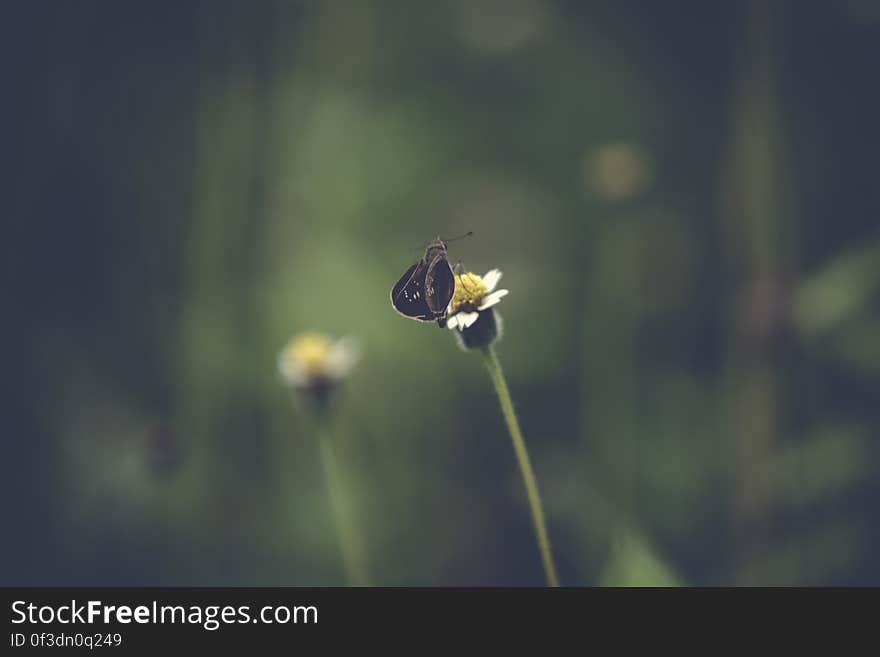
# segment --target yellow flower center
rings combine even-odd
[[[455,289],[451,305],[451,313],[455,313],[462,309],[469,310],[475,309],[481,302],[484,296],[488,294],[488,289],[480,276],[469,272],[461,275],[455,275]]]
[[[294,337],[288,344],[285,350],[284,358],[289,362],[294,363],[311,375],[321,374],[326,370],[328,357],[331,349],[332,341],[325,335],[314,332],[307,332]]]

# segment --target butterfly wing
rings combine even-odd
[[[444,317],[454,293],[455,287],[455,281],[451,267],[445,257],[438,256],[429,264],[425,277],[425,298],[428,307],[435,317]]]
[[[433,321],[434,315],[427,303],[424,287],[426,265],[422,260],[409,268],[391,290],[391,304],[402,316],[421,321]]]

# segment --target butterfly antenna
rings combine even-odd
[[[442,240],[443,241],[448,243],[449,242],[473,236],[473,231],[468,231],[467,233],[460,235],[456,237]]]

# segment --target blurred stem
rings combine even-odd
[[[352,586],[369,586],[365,549],[352,518],[342,472],[337,460],[332,437],[328,429],[326,418],[318,417],[314,423],[319,443],[324,474],[340,545],[341,552],[348,583]]]
[[[511,396],[498,358],[493,345],[482,348],[485,363],[496,390],[504,417],[507,425],[526,488],[534,527],[548,585],[554,587],[559,587],[559,582],[549,540],[539,491],[526,446],[514,408]]]
[[[746,16],[745,32],[732,101],[727,151],[722,160],[721,213],[723,264],[727,288],[731,291],[725,324],[728,334],[724,379],[733,480],[731,521],[734,583],[748,587],[765,580],[761,575],[762,561],[770,546],[773,522],[779,503],[774,488],[763,484],[758,475],[772,460],[779,438],[788,423],[783,384],[786,377],[780,337],[788,334],[788,306],[796,270],[796,247],[798,240],[794,230],[794,190],[785,125],[779,107],[772,5],[768,0],[752,0]]]

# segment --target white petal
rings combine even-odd
[[[343,377],[347,375],[358,361],[360,356],[360,349],[356,340],[350,337],[346,337],[338,340],[332,345],[327,356],[327,367],[331,376],[336,377]]]
[[[479,317],[479,313],[475,312],[466,312],[464,313],[459,313],[459,324],[464,328],[468,328],[476,322]]]
[[[509,291],[505,289],[501,289],[491,293],[483,298],[483,303],[479,306],[478,310],[482,311],[488,308],[497,304],[500,300],[502,298],[507,295]]]
[[[501,271],[497,269],[492,269],[483,276],[482,279],[486,287],[488,292],[492,292],[497,285],[502,275]]]
[[[454,329],[458,327],[459,319],[459,314],[455,314],[447,318],[446,326],[450,329]]]
[[[304,369],[296,363],[283,352],[279,356],[278,361],[278,365],[280,373],[284,380],[290,385],[297,386],[305,384],[307,377]]]

